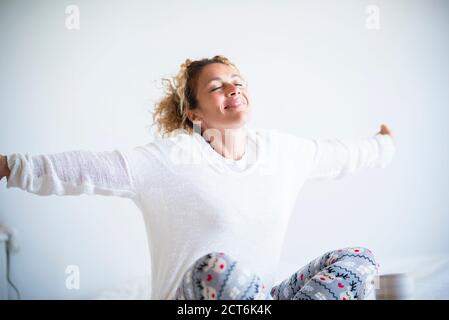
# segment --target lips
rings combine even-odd
[[[225,109],[233,108],[237,108],[245,104],[246,104],[243,99],[239,98],[238,99],[234,99],[229,101],[225,106]]]

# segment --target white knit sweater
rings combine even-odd
[[[83,151],[72,151],[47,155],[11,154],[6,158],[11,173],[7,180],[7,188],[16,187],[38,195],[68,195],[93,194],[126,197],[132,200],[142,212],[146,226],[151,253],[152,299],[172,299],[186,269],[199,257],[209,252],[224,251],[261,276],[266,286],[273,286],[286,229],[298,193],[307,179],[337,179],[363,168],[383,168],[394,158],[395,146],[391,136],[378,134],[372,137],[355,139],[313,139],[297,137],[291,134],[274,130],[249,130],[247,150],[242,159],[236,161],[224,158],[213,149],[200,134],[183,132],[171,138],[156,138],[148,144],[127,149],[101,152]]]

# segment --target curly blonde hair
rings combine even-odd
[[[187,110],[194,110],[198,108],[197,93],[196,89],[198,77],[202,69],[207,65],[214,63],[221,63],[233,67],[238,71],[238,69],[229,59],[222,55],[217,55],[212,58],[206,58],[199,60],[194,60],[186,59],[176,76],[167,78],[161,78],[166,95],[156,103],[153,113],[153,125],[157,125],[158,132],[164,136],[169,135],[174,131],[180,129],[185,129],[191,135],[194,129],[194,125],[187,115]]]

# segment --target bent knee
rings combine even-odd
[[[375,265],[377,265],[375,256],[373,252],[368,248],[362,246],[358,246],[356,247],[349,247],[342,250],[346,251],[349,254],[354,255],[367,257],[366,258]]]
[[[374,257],[374,255],[372,251],[368,248],[361,246],[357,246],[359,247],[349,247],[348,250],[349,250],[353,253],[358,254],[362,254],[369,255]]]
[[[211,252],[202,256],[196,260],[194,264],[194,268],[196,272],[214,272],[218,274],[223,273],[231,265],[236,263],[237,261],[229,255],[223,252]]]
[[[215,299],[258,299],[263,298],[267,295],[265,286],[260,277],[255,274],[251,269],[245,267],[238,261],[226,253],[222,252],[210,252],[198,258],[190,270],[185,275],[185,284],[192,284],[196,299],[216,300]]]

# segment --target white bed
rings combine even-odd
[[[380,274],[395,273],[408,273],[414,278],[414,299],[449,299],[449,255],[445,256],[414,257],[407,259],[384,261],[381,262]],[[149,278],[139,277],[137,278],[129,279],[126,283],[102,292],[94,298],[104,300],[131,299],[136,300],[149,299],[151,291]],[[280,272],[293,269],[289,265],[283,264]],[[375,299],[375,292],[367,299]]]

